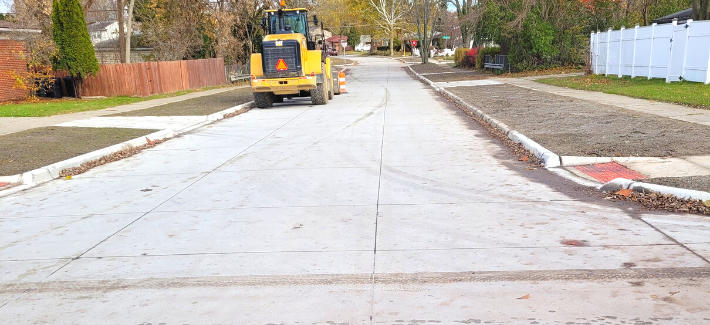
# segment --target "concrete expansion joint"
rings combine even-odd
[[[75,157],[30,171],[21,174],[8,176],[0,176],[0,182],[20,185],[0,191],[0,197],[7,196],[50,181],[58,178],[62,170],[69,168],[77,167],[86,162],[98,159],[126,149],[143,145],[151,141],[169,139],[212,123],[224,119],[227,115],[242,109],[255,107],[254,101],[252,101],[216,113],[205,116],[205,121],[190,126],[177,131],[170,129],[165,129],[134,139]]]
[[[710,193],[708,192],[685,189],[634,181],[622,178],[618,178],[603,184],[597,184],[562,171],[559,167],[601,163],[614,161],[613,157],[586,157],[560,156],[542,146],[518,131],[512,129],[505,124],[489,116],[479,109],[467,103],[459,97],[446,89],[436,85],[415,71],[409,66],[409,70],[419,79],[428,84],[444,97],[464,108],[502,132],[515,143],[519,143],[541,160],[543,167],[565,178],[584,186],[595,187],[604,191],[616,191],[622,189],[629,189],[643,193],[652,192],[675,196],[683,199],[710,200]],[[520,87],[538,90],[531,87],[520,86]]]

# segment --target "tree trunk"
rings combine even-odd
[[[373,30],[371,27],[370,34],[371,42],[370,54],[374,53],[376,49],[375,46],[375,42]]]
[[[83,78],[79,77],[76,77],[72,78],[74,84],[75,94],[77,99],[81,99],[82,98],[81,93],[81,89],[83,85]]]
[[[422,54],[421,52],[422,63],[428,63],[428,42],[429,42],[427,26],[428,24],[428,19],[427,8],[428,4],[426,0],[424,1],[423,2],[424,6],[423,7],[423,37],[421,46]]]
[[[118,23],[118,43],[119,59],[121,63],[126,63],[125,50],[125,30],[123,10],[124,8],[124,0],[116,0],[116,12]]]
[[[391,33],[390,35],[389,44],[390,52],[390,56],[394,56],[394,44],[393,42],[394,38]]]
[[[125,63],[131,63],[131,46],[132,28],[132,24],[133,12],[135,0],[129,0],[127,19],[126,23],[125,46]]]

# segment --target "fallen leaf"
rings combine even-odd
[[[658,296],[656,295],[651,295],[650,297],[654,299],[658,299]]]
[[[71,180],[72,178],[72,176],[71,175],[67,175],[66,178],[67,180]]]
[[[710,207],[710,200],[705,200],[707,201],[703,201],[703,205],[707,206],[705,207]]]
[[[146,137],[147,143],[150,145],[154,145],[155,143],[155,142]]]
[[[623,189],[616,192],[617,195],[621,195],[627,197],[629,197],[631,195],[632,191],[631,189]]]
[[[521,299],[528,299],[530,298],[530,294],[525,294],[527,295],[518,298],[516,298],[520,300]]]
[[[529,159],[529,158],[527,155],[519,159],[519,161],[528,161]]]
[[[669,292],[670,296],[672,296],[679,293],[679,291],[675,291],[677,292]]]

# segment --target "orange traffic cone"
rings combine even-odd
[[[340,92],[342,93],[346,93],[346,86],[345,75],[344,71],[341,70],[339,73],[339,82]]]

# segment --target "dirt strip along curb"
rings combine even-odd
[[[562,167],[562,161],[559,156],[521,133],[511,129],[505,124],[489,116],[477,108],[467,103],[459,97],[422,76],[408,66],[407,68],[419,79],[429,85],[442,96],[465,108],[490,125],[498,129],[513,141],[522,144],[524,148],[528,150],[541,160],[544,167],[553,171],[558,167]],[[595,186],[599,189],[606,191],[625,189],[630,189],[636,192],[643,193],[653,192],[677,197],[682,199],[701,200],[703,201],[710,200],[710,193],[706,192],[660,185],[645,183],[622,178],[618,178],[609,182]],[[590,182],[574,177],[564,177],[584,186],[590,186]],[[563,176],[561,172],[556,174]]]
[[[254,107],[254,102],[252,101],[213,114],[207,115],[204,121],[177,131],[171,129],[167,129],[155,132],[143,137],[134,139],[59,162],[27,172],[18,175],[8,176],[0,176],[0,182],[20,184],[18,186],[14,186],[0,192],[0,197],[12,194],[58,178],[63,170],[78,167],[85,163],[106,157],[118,152],[148,144],[158,141],[163,141],[196,129],[219,120],[237,115],[239,111]]]

